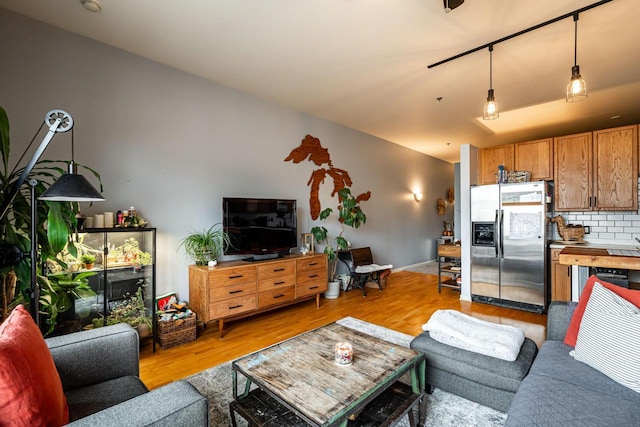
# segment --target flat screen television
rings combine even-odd
[[[247,260],[254,260],[275,258],[289,253],[290,249],[297,246],[297,200],[283,199],[251,198],[223,197],[223,229],[229,236],[231,243],[225,254],[230,255],[241,254],[252,255]]]

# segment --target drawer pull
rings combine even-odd
[[[230,311],[232,309],[234,309],[240,308],[244,305],[238,304],[240,305],[231,306],[229,307]]]
[[[317,274],[312,274],[314,275],[310,275],[309,278],[314,278],[320,276]]]
[[[233,276],[229,276],[229,279],[234,279],[241,278],[244,276],[242,275],[235,275]]]
[[[318,264],[318,262],[311,262],[307,265],[312,266],[314,266]]]
[[[285,284],[287,282],[283,281],[278,281],[280,282],[274,282],[274,286],[281,285],[281,284]]]
[[[274,272],[278,272],[285,271],[285,268],[278,268],[273,270]]]
[[[229,294],[235,294],[243,292],[243,290],[233,290],[235,291],[230,291]]]
[[[313,286],[309,288],[310,290],[319,288],[319,286]]]
[[[276,295],[272,298],[277,299],[285,296],[285,294],[278,294],[280,295]]]

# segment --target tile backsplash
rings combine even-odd
[[[556,215],[562,215],[567,223],[572,224],[580,224],[591,227],[591,234],[585,234],[584,239],[588,241],[605,240],[618,241],[632,244],[636,243],[635,238],[640,238],[640,210],[638,211],[607,211],[599,212],[595,211],[575,212],[556,212]],[[553,226],[555,238],[560,239],[557,228]]]

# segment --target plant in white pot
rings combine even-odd
[[[230,244],[230,240],[228,235],[224,230],[218,227],[222,224],[218,223],[207,229],[200,231],[194,230],[180,241],[179,247],[183,247],[187,256],[195,261],[195,265],[207,265],[209,261],[214,261],[224,254],[224,252]]]
[[[325,243],[324,252],[327,254],[329,263],[329,282],[334,284],[329,288],[336,288],[339,295],[340,284],[335,277],[337,266],[337,252],[349,249],[349,242],[343,236],[346,226],[358,229],[362,224],[366,223],[366,216],[360,206],[360,202],[368,200],[370,196],[369,192],[360,195],[356,197],[351,194],[351,190],[346,186],[338,191],[339,203],[337,208],[338,218],[341,228],[340,233],[335,237],[330,237],[325,226],[315,226],[310,230],[316,240],[319,244]],[[327,208],[320,212],[319,218],[322,220],[329,218],[334,209]],[[332,291],[327,293],[333,295]]]

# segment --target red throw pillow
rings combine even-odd
[[[594,275],[592,275],[587,281],[578,302],[573,314],[563,342],[570,346],[575,347],[576,344],[581,321],[584,314],[587,303],[592,292],[593,286],[596,281],[603,286],[636,306],[640,307],[640,291],[627,289],[617,285],[603,281]]]
[[[0,327],[0,424],[7,423],[12,426],[60,426],[68,423],[68,408],[61,381],[50,352],[38,328],[30,315],[22,305],[16,307]]]

